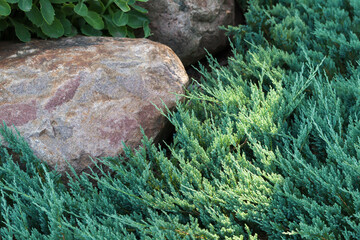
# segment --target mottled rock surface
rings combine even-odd
[[[182,93],[184,85],[188,83],[188,77],[181,62],[171,49],[164,45],[143,39],[122,39],[99,37],[77,37],[51,41],[35,41],[26,44],[0,45],[0,122],[5,121],[8,126],[14,124],[39,158],[46,161],[53,167],[57,164],[59,172],[66,170],[65,158],[72,164],[78,173],[92,164],[89,155],[93,158],[117,155],[122,152],[122,141],[132,147],[138,147],[142,138],[140,125],[148,137],[157,138],[167,121],[152,104],[162,107],[161,98],[169,108],[174,107],[177,96],[173,93]]]
[[[150,25],[153,35],[149,39],[165,44],[173,49],[182,61],[185,66],[195,63],[200,59],[206,55],[205,48],[211,53],[215,53],[221,50],[226,46],[227,40],[223,30],[219,30],[219,26],[223,26],[233,25],[235,20],[235,5],[234,0],[151,0],[141,5],[149,10],[148,16],[150,20]]]

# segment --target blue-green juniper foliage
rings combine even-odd
[[[186,95],[186,101],[178,104],[176,111],[165,113],[177,130],[172,143],[164,148],[155,145],[144,136],[142,149],[135,151],[125,147],[125,156],[101,160],[111,171],[98,169],[102,174],[93,173],[76,176],[66,187],[57,173],[50,170],[35,157],[24,141],[5,126],[1,132],[10,149],[20,157],[15,162],[6,148],[0,149],[1,203],[0,233],[3,239],[252,239],[358,239],[360,235],[360,119],[360,54],[360,2],[356,0],[249,0],[247,6],[246,25],[227,28],[233,43],[233,57],[229,58],[229,66],[223,67],[209,55],[210,71],[200,67],[203,78],[192,84]]]

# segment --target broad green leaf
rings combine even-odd
[[[136,0],[139,2],[148,2],[148,0]]]
[[[115,12],[112,18],[113,23],[117,26],[125,26],[128,22],[128,14],[121,11],[116,11],[118,12]]]
[[[149,22],[145,21],[143,25],[144,35],[145,38],[149,37],[151,34],[149,24]]]
[[[19,0],[19,1],[18,5],[21,10],[25,12],[29,12],[31,10],[32,6],[32,0]]]
[[[88,9],[86,5],[82,2],[78,3],[75,7],[74,10],[78,15],[83,16],[83,17],[88,15]]]
[[[70,36],[69,37],[78,35],[78,29],[76,27],[72,26],[71,29],[71,33],[66,36]]]
[[[33,31],[34,32],[35,32],[38,38],[46,39],[49,37],[47,36],[42,32],[41,28],[37,27],[35,27]]]
[[[128,13],[129,17],[127,25],[134,29],[143,27],[143,25],[145,21],[150,21],[145,16],[138,12],[134,11]]]
[[[17,3],[20,1],[18,0],[6,0],[6,2],[13,4]]]
[[[105,22],[108,30],[111,36],[116,37],[126,37],[127,34],[126,27],[124,26],[119,27],[114,24],[110,16],[104,16]]]
[[[58,38],[64,35],[64,30],[63,26],[60,21],[60,20],[56,18],[52,21],[54,22],[50,25],[49,25],[45,23],[41,26],[41,30],[48,36],[52,38]]]
[[[78,0],[50,0],[51,3],[60,4],[62,4],[72,2],[78,2]]]
[[[115,4],[124,12],[127,12],[131,10],[131,9],[127,3],[122,0],[114,0]]]
[[[68,3],[70,4],[63,4],[63,6],[61,8],[61,12],[65,14],[65,16],[72,16],[73,14],[73,10],[75,6],[73,3]]]
[[[64,18],[59,18],[59,19],[62,24],[64,28],[64,36],[75,36],[77,33],[76,29],[68,19]]]
[[[87,6],[89,11],[93,11],[100,14],[100,15],[104,15],[103,14],[106,10],[105,6],[104,5],[102,2],[103,1],[93,0],[89,0],[85,2],[87,3]]]
[[[102,30],[104,27],[104,23],[101,16],[97,13],[92,11],[88,11],[88,15],[86,16],[84,16],[85,21],[89,24],[95,29],[98,30]]]
[[[43,17],[47,24],[50,25],[53,23],[54,19],[55,12],[53,7],[49,0],[40,0],[40,10]]]
[[[132,30],[128,28],[127,29],[127,37],[131,38],[135,38],[135,34],[134,34],[133,30]]]
[[[56,8],[55,9],[55,14],[56,18],[60,20],[62,18],[66,18],[67,15],[64,13],[62,9]]]
[[[148,13],[148,11],[146,9],[136,5],[131,5],[132,8],[139,12],[140,12],[144,14]]]
[[[16,22],[17,21],[12,20],[12,24],[14,25],[15,31],[16,36],[23,42],[27,42],[31,40],[31,35],[29,31],[24,24]]]
[[[39,9],[34,5],[30,11],[25,13],[25,14],[30,21],[35,25],[38,27],[42,27],[41,26],[44,22],[44,20]]]
[[[99,30],[94,29],[93,27],[87,24],[85,24],[81,26],[80,29],[83,34],[89,36],[101,36],[102,34],[103,33]]]
[[[8,16],[11,12],[11,8],[9,4],[4,0],[0,0],[0,16]]]

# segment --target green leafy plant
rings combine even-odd
[[[17,38],[24,42],[30,41],[31,37],[35,36],[41,38],[58,38],[64,36],[73,36],[79,33],[86,35],[93,36],[109,35],[116,37],[135,37],[134,30],[142,27],[145,37],[150,36],[149,21],[145,15],[147,10],[137,5],[138,2],[146,2],[149,0],[0,0],[0,38],[12,38],[15,34]]]

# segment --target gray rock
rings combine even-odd
[[[234,25],[235,17],[235,5],[234,0],[150,0],[145,3],[141,3],[142,6],[149,10],[148,16],[150,20],[150,25],[153,35],[150,39],[167,45],[172,48],[182,61],[185,66],[195,63],[200,59],[206,55],[205,48],[211,53],[215,53],[223,49],[226,45],[227,39],[223,31],[218,28],[221,26]]]
[[[184,86],[188,81],[188,77],[181,62],[171,49],[164,45],[143,39],[123,39],[99,37],[78,37],[51,41],[35,41],[25,44],[8,45],[0,48],[0,122],[5,121],[8,126],[14,124],[38,157],[53,167],[57,164],[59,172],[67,169],[66,158],[79,173],[92,163],[89,157],[95,158],[116,155],[122,153],[122,140],[130,147],[138,147],[142,138],[140,126],[144,129],[146,136],[157,139],[167,121],[152,104],[153,103],[162,108],[161,98],[169,108],[173,108],[178,97],[173,93],[183,93]]]

